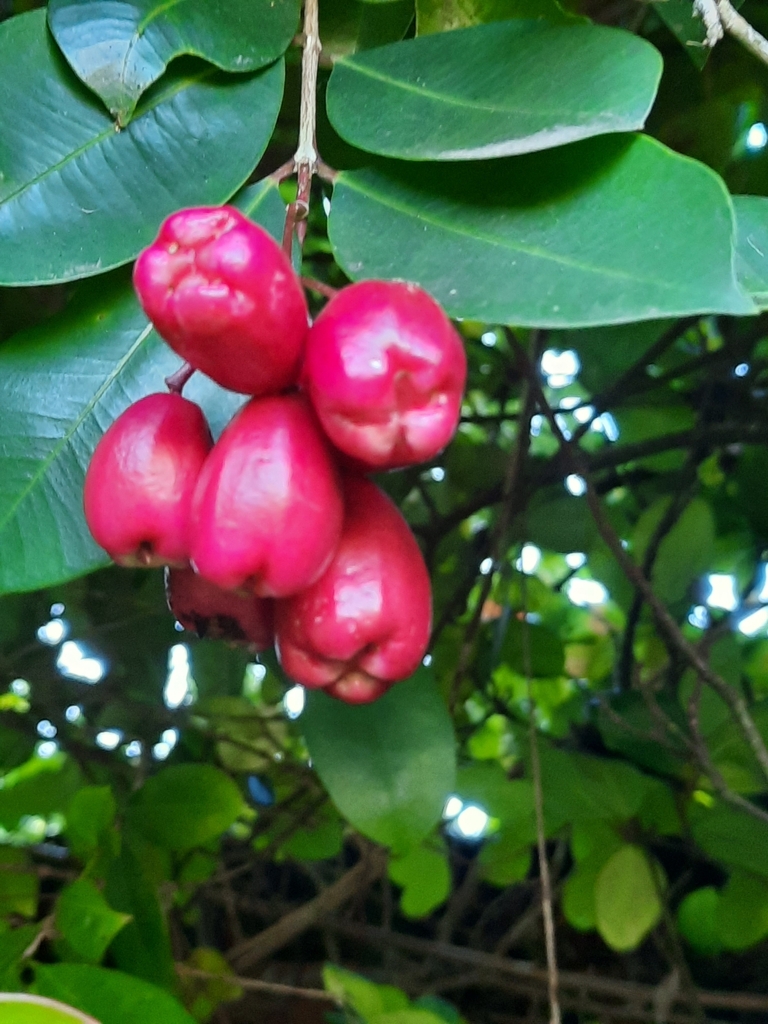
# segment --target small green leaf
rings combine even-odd
[[[401,990],[389,985],[377,985],[361,976],[331,964],[326,964],[323,969],[324,989],[338,998],[341,1002],[350,1007],[365,1020],[376,1014],[404,1009],[409,1006],[409,1000]]]
[[[542,625],[523,623],[514,617],[509,623],[499,656],[500,662],[508,665],[521,675],[545,678],[553,678],[563,674],[565,657],[563,645],[556,633]]]
[[[40,996],[18,993],[0,993],[0,1013],[4,1024],[100,1024],[96,1020],[60,1002]]]
[[[768,882],[764,879],[743,872],[735,871],[719,895],[716,911],[717,933],[724,947],[731,950],[743,950],[760,942],[768,933]]]
[[[455,776],[455,743],[451,718],[428,670],[421,670],[409,680],[395,685],[380,699],[369,705],[351,706],[335,700],[318,691],[310,691],[301,721],[313,764],[339,811],[366,836],[403,853],[427,835],[440,818],[446,798],[453,789]]]
[[[22,817],[32,815],[46,817],[56,812],[63,812],[80,784],[81,778],[77,764],[62,751],[50,758],[45,759],[35,756],[22,765],[5,775],[0,792],[0,826],[10,831],[16,829]]]
[[[651,581],[655,591],[662,600],[671,603],[681,600],[685,596],[690,585],[707,567],[715,540],[715,524],[713,514],[708,503],[704,499],[695,498],[685,508],[659,545],[651,576]],[[642,564],[646,549],[671,500],[667,497],[662,497],[652,504],[638,521],[633,538],[633,549],[636,561]]]
[[[65,834],[74,855],[82,859],[91,854],[98,846],[102,838],[112,825],[116,811],[116,803],[110,786],[85,786],[75,794],[66,811],[66,821]]]
[[[614,853],[601,869],[595,883],[595,918],[598,931],[607,944],[617,952],[626,952],[637,947],[660,919],[662,907],[653,873],[656,869],[642,849],[636,846],[627,844]]]
[[[726,864],[768,878],[768,825],[763,822],[717,801],[709,808],[698,803],[692,804],[688,815],[694,839],[709,856]]]
[[[29,863],[27,854],[23,851],[7,847],[0,847],[0,919],[16,915],[27,918],[34,918],[37,910],[39,882]]]
[[[529,153],[612,132],[624,132],[642,128],[655,95],[662,67],[659,53],[642,39],[625,32],[581,22],[563,26],[543,21],[511,20],[412,39],[337,60],[327,90],[328,117],[337,132],[352,145],[377,154],[411,160],[476,160]],[[477,70],[467,75],[467,66]]]
[[[120,972],[96,966],[64,963],[51,965],[37,965],[35,969],[35,988],[39,994],[62,1000],[95,1017],[104,1024],[191,1024],[195,1024],[194,1020],[174,997],[167,992],[147,982]]]
[[[114,911],[94,884],[85,878],[80,878],[62,891],[56,903],[56,927],[62,938],[79,959],[93,963],[99,963],[112,940],[130,919],[129,915]]]
[[[451,877],[444,849],[440,852],[425,846],[419,846],[414,848],[402,857],[390,860],[389,865],[389,878],[403,889],[400,900],[400,907],[405,916],[413,918],[425,917],[446,900],[451,890]]]
[[[243,73],[252,72],[271,63],[283,54],[297,29],[300,3],[296,0],[189,0],[185,2],[160,0],[133,0],[129,3],[115,3],[108,0],[49,0],[48,21],[53,35],[73,70],[84,83],[97,94],[122,125],[127,123],[142,93],[163,74],[171,60],[183,54],[200,56],[225,71]]]
[[[553,0],[416,0],[417,36],[510,19],[535,19],[558,23],[568,22],[570,16]]]
[[[132,799],[129,811],[130,825],[152,842],[169,851],[183,852],[204,844],[218,837],[232,825],[243,811],[245,805],[241,794],[234,782],[222,772],[210,765],[189,763],[165,768],[148,780]]]
[[[732,260],[734,223],[731,202],[721,180],[702,164],[683,158],[644,136],[605,137],[505,161],[473,162],[442,167],[381,161],[371,168],[340,172],[335,184],[328,230],[336,259],[353,279],[387,278],[412,280],[431,292],[451,316],[482,321],[544,327],[578,327],[710,312],[751,313],[756,309],[735,279]]]
[[[757,196],[737,196],[733,199],[736,216],[737,229],[736,250],[736,271],[738,279],[746,292],[751,295],[757,306],[762,309],[768,308],[768,198]]]
[[[180,61],[141,103],[131,124],[121,131],[65,64],[47,30],[43,9],[6,20],[0,26],[0,63],[3,67],[0,94],[0,285],[42,284],[91,276],[130,261],[153,239],[163,218],[178,208],[224,202],[249,176],[271,137],[282,97],[284,72],[282,61],[259,73],[234,77]]]
[[[719,935],[717,918],[720,895],[716,887],[708,886],[693,891],[682,900],[677,912],[677,923],[681,935],[695,951],[701,954],[715,956],[722,952],[723,944]]]

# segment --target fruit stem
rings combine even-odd
[[[283,240],[283,249],[290,258],[292,254],[292,242],[295,229],[300,244],[303,244],[306,228],[312,179],[317,166],[318,157],[316,149],[316,110],[317,76],[321,44],[319,36],[319,0],[305,0],[303,33],[304,39],[302,62],[301,97],[298,146],[294,156],[294,163],[297,176],[297,195],[295,201],[288,206]]]
[[[181,395],[186,384],[195,372],[195,368],[188,363],[186,361],[177,371],[165,378],[165,384],[170,392]]]
[[[302,276],[301,280],[304,288],[312,291],[329,299],[333,298],[340,290],[315,278]]]

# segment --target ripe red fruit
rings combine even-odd
[[[200,475],[193,503],[191,561],[200,574],[224,589],[248,588],[263,597],[288,596],[312,584],[327,567],[339,540],[343,516],[343,505],[338,477],[329,448],[303,395],[293,395],[254,399],[242,409],[224,431]]]
[[[273,602],[247,594],[221,590],[188,567],[183,569],[165,569],[165,589],[169,609],[182,626],[202,638],[223,639],[231,642],[247,644],[254,651],[265,651],[273,645]]]
[[[425,461],[440,453],[456,431],[466,376],[466,357],[462,341],[440,306],[428,294],[416,286],[399,282],[366,281],[344,288],[326,305],[309,332],[302,378],[326,433],[338,448],[369,468],[388,469]]]
[[[87,524],[97,543],[107,551],[116,563],[126,566],[186,565],[189,555],[189,523],[192,498],[199,473],[212,446],[212,439],[201,408],[177,394],[160,393],[145,397],[131,406],[110,426],[96,447],[86,475],[84,491],[84,507]]]
[[[161,227],[157,240],[141,253],[134,267],[134,287],[145,310],[160,334],[179,355],[221,385],[233,391],[255,395],[279,392],[296,383],[308,326],[308,313],[304,293],[286,255],[271,236],[232,207],[184,209],[170,216]]]
[[[364,703],[375,699],[394,683],[411,675],[420,664],[427,648],[431,624],[431,596],[429,576],[416,540],[397,508],[375,485],[363,478],[349,478],[345,485],[345,518],[341,541],[328,569],[314,585],[293,597],[276,603],[276,645],[282,666],[291,679],[310,687],[324,687],[332,695],[351,703]]]

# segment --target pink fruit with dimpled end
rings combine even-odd
[[[325,687],[328,693],[350,703],[367,703],[379,697],[394,683],[408,677],[418,668],[427,649],[431,625],[431,595],[429,575],[415,538],[395,505],[373,483],[357,476],[345,480],[345,520],[340,543],[328,569],[314,585],[293,597],[276,603],[276,645],[283,670],[295,681],[314,688]]]
[[[142,306],[158,331],[175,352],[226,389],[252,395],[281,392],[296,383],[308,327],[308,311],[302,287],[286,255],[271,236],[232,207],[182,209],[165,220],[155,242],[141,253],[134,267],[134,285]]]
[[[166,569],[165,576],[166,599],[170,610],[177,620],[186,629],[197,634],[200,638],[221,639],[237,644],[243,644],[255,652],[267,650],[273,645],[273,601],[231,591],[225,591],[206,580],[188,567],[181,569]]]
[[[439,453],[451,439],[457,427],[466,377],[466,357],[462,340],[437,302],[417,286],[398,282],[368,281],[347,286],[330,300],[309,331],[302,378],[323,427],[335,446],[364,466],[377,469],[390,469],[427,461]]]
[[[312,584],[329,564],[339,540],[344,512],[339,480],[331,452],[305,396],[296,394],[251,400],[228,425],[208,459],[198,481],[193,503],[191,563],[202,576],[224,589],[247,588],[262,597],[286,597]]]
[[[213,442],[201,408],[177,394],[161,393],[147,396],[133,404],[115,420],[98,443],[87,471],[84,490],[84,506],[86,521],[95,540],[119,564],[131,567],[150,567],[162,565],[186,565],[190,547],[189,524],[192,499],[197,480]]]

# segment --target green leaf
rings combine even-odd
[[[768,824],[751,817],[719,802],[710,807],[705,807],[700,804],[693,804],[689,813],[691,829],[694,839],[708,856],[727,864],[768,878]]]
[[[714,886],[707,886],[693,891],[682,900],[677,912],[677,924],[681,935],[696,952],[705,955],[717,955],[722,951],[723,945],[719,936],[717,919],[720,894]]]
[[[4,343],[0,349],[0,548],[0,593],[38,589],[69,579],[105,564],[107,557],[92,541],[82,511],[82,493],[85,470],[101,434],[131,402],[162,387],[163,377],[178,367],[178,359],[153,332],[134,295],[125,271],[80,287],[79,293],[62,314]],[[230,418],[240,401],[198,374],[187,388],[187,397],[202,404],[215,433]]]
[[[413,0],[397,0],[383,4],[359,2],[359,0],[325,0],[320,6],[320,33],[324,57],[334,61],[342,56],[402,39],[413,19],[414,11]]]
[[[737,229],[736,248],[736,274],[743,288],[751,296],[758,307],[762,309],[768,308],[768,198],[756,196],[737,196],[733,199],[736,216]]]
[[[68,964],[36,965],[36,989],[39,994],[62,1000],[94,1016],[104,1024],[194,1024],[194,1020],[173,996],[156,986],[121,972],[90,965]]]
[[[625,952],[636,948],[658,921],[662,912],[662,907],[653,873],[655,869],[642,849],[636,846],[627,844],[614,853],[598,874],[595,885],[595,916],[597,928],[601,936],[610,947],[619,952]]]
[[[15,285],[62,281],[94,275],[132,260],[154,237],[163,218],[180,207],[222,203],[244,182],[261,156],[272,133],[282,97],[283,66],[281,61],[263,72],[230,78],[212,69],[178,63],[142,102],[128,128],[118,132],[108,114],[73,75],[48,35],[42,9],[0,23],[0,62],[5,70],[0,85],[0,263],[0,284]]]
[[[730,950],[743,950],[760,942],[768,933],[768,882],[764,879],[737,870],[731,876],[719,896],[716,911],[717,932],[723,946]]]
[[[419,846],[412,849],[402,857],[390,860],[388,868],[390,879],[397,885],[403,888],[400,900],[400,907],[404,915],[411,918],[421,918],[426,916],[447,899],[451,889],[451,877],[445,851],[439,851],[423,846]]]
[[[19,993],[0,993],[0,1013],[4,1024],[99,1024],[99,1022],[60,1002],[39,996]]]
[[[62,938],[79,959],[94,963],[99,963],[112,940],[130,919],[129,915],[117,912],[111,908],[100,891],[87,878],[80,878],[62,891],[56,903],[56,927]]]
[[[34,918],[37,910],[38,896],[38,880],[36,874],[32,871],[26,853],[11,847],[0,847],[0,918],[6,918],[12,915],[17,915],[28,918]]]
[[[691,0],[652,0],[653,8],[680,42],[695,66],[700,69],[705,65],[711,51],[705,43],[706,32],[703,20],[695,13]],[[735,0],[733,6],[739,8],[745,0]]]
[[[573,753],[540,743],[540,753],[545,812],[549,832],[556,832],[566,823],[595,821],[600,819],[621,821],[634,817],[641,807],[645,793],[645,777],[630,764],[623,761]]]
[[[120,124],[127,124],[141,94],[163,74],[172,59],[186,53],[201,57],[225,71],[242,73],[255,71],[276,60],[285,51],[297,29],[300,5],[298,0],[183,0],[133,0],[129,3],[116,3],[112,0],[50,0],[48,21],[52,34],[76,75],[98,95]]]
[[[66,811],[66,819],[65,834],[74,855],[84,859],[95,850],[113,823],[116,811],[116,803],[110,786],[85,786],[75,794]]]
[[[508,626],[499,656],[500,662],[508,665],[520,674],[536,677],[550,678],[563,675],[565,657],[563,645],[556,633],[541,625],[524,623],[513,617]]]
[[[251,185],[246,186],[239,190],[231,200],[231,204],[241,211],[245,215],[269,232],[276,240],[281,242],[286,214],[286,206],[280,195],[279,187],[273,179],[266,178]]]
[[[577,327],[711,311],[749,313],[755,309],[738,287],[732,267],[733,213],[723,182],[705,166],[675,154],[650,138],[627,136],[598,139],[504,162],[472,163],[446,167],[381,162],[375,167],[338,174],[329,221],[330,238],[338,262],[353,279],[382,278],[410,280],[429,290],[451,315],[485,322],[554,327]]]
[[[616,378],[625,371],[640,358],[673,322],[668,321],[647,321],[602,327],[589,328],[572,332],[554,333],[549,342],[549,346],[556,349],[576,349],[580,360],[579,381],[585,388],[594,393],[599,392],[615,382]]]
[[[710,506],[705,500],[697,498],[689,503],[659,545],[651,576],[651,581],[655,591],[662,600],[672,603],[681,600],[695,578],[707,568],[715,540],[715,522]],[[670,498],[662,497],[652,504],[641,517],[636,526],[633,541],[634,554],[637,562],[642,564],[646,549],[654,532],[669,506]]]
[[[423,35],[509,19],[542,19],[557,23],[569,21],[569,16],[555,0],[416,0],[417,35]]]
[[[377,154],[411,160],[476,160],[529,153],[612,132],[624,132],[642,128],[653,101],[663,65],[659,53],[641,38],[621,31],[580,22],[558,26],[544,21],[512,20],[411,39],[337,60],[326,91],[328,115],[335,130],[352,145]]]
[[[0,826],[10,831],[16,829],[22,817],[31,815],[45,817],[57,812],[63,812],[80,784],[81,778],[77,763],[61,752],[48,759],[33,757],[23,765],[4,776],[0,790]]]
[[[129,834],[124,838],[119,856],[111,861],[107,870],[105,894],[112,907],[130,916],[131,920],[119,931],[111,945],[110,956],[117,967],[145,980],[167,988],[173,987],[175,977],[172,952],[168,930],[160,903],[154,848],[134,842],[135,837]]]
[[[331,964],[325,964],[323,970],[324,989],[352,1008],[364,1021],[375,1014],[406,1009],[409,1005],[409,1000],[401,990],[389,985],[378,985],[357,974]]]
[[[455,784],[455,743],[451,719],[429,671],[420,669],[411,679],[395,685],[381,698],[370,705],[350,706],[316,691],[307,693],[307,706],[301,719],[308,748],[315,768],[338,809],[352,825],[371,838],[404,853],[429,833],[441,816],[445,801]]]
[[[131,826],[161,848],[175,852],[187,851],[216,839],[234,823],[245,807],[240,790],[226,774],[210,765],[189,763],[165,768],[147,781],[132,799],[129,811],[129,818]]]

